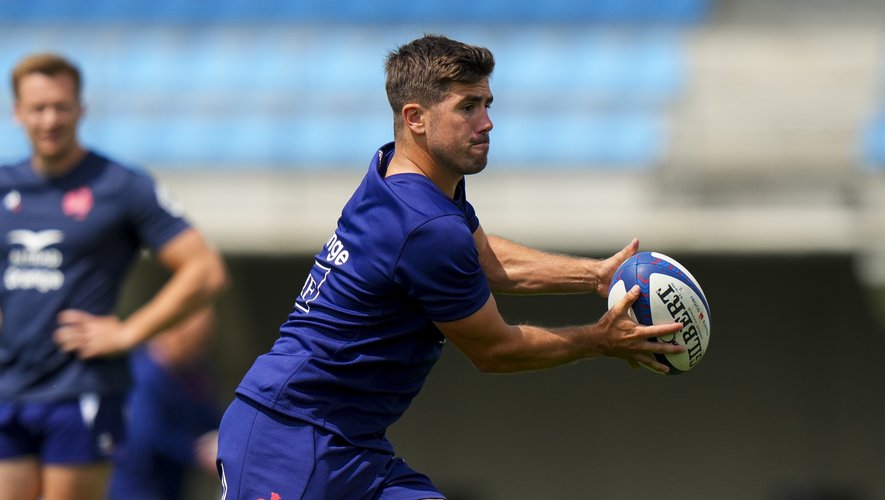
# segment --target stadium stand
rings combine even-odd
[[[234,24],[275,22],[351,24],[396,24],[406,22],[429,22],[500,24],[523,23],[538,24],[561,23],[631,23],[642,22],[687,24],[704,19],[709,11],[709,0],[602,0],[591,2],[575,2],[571,0],[550,0],[543,2],[528,0],[488,0],[481,2],[466,0],[451,0],[444,2],[417,2],[406,0],[387,0],[379,2],[366,2],[362,0],[342,0],[332,3],[314,0],[297,2],[282,0],[192,0],[184,2],[177,0],[158,0],[148,3],[137,0],[96,0],[86,5],[60,0],[31,0],[27,2],[0,2],[0,15],[4,19],[40,24],[51,23],[88,22],[139,23],[152,22],[185,24],[230,23]]]
[[[530,167],[542,162],[553,167],[646,168],[659,164],[667,150],[669,107],[681,97],[686,77],[683,34],[707,16],[707,0],[635,0],[588,2],[553,1],[425,2],[327,2],[164,0],[153,2],[100,0],[82,6],[59,0],[37,0],[26,2],[0,2],[0,64],[8,68],[25,53],[41,50],[61,51],[82,65],[87,76],[86,95],[89,111],[83,139],[120,158],[129,158],[153,168],[300,169],[361,168],[368,152],[390,139],[389,110],[383,91],[383,58],[386,51],[428,30],[492,47],[499,60],[492,87],[502,112],[493,111],[496,147],[490,161],[508,168]],[[26,144],[11,122],[0,123],[0,162],[24,154]],[[10,103],[6,94],[0,105]]]

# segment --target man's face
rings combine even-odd
[[[78,123],[82,115],[82,109],[73,78],[65,73],[51,76],[38,73],[33,73],[25,76],[19,81],[18,98],[15,104],[15,117],[24,128],[31,143],[35,159],[45,163],[63,159],[78,149],[77,134]]]
[[[430,109],[426,138],[429,151],[439,165],[459,175],[468,175],[477,173],[483,170],[487,163],[489,148],[489,133],[493,127],[488,113],[488,109],[493,99],[487,78],[476,84],[452,83],[445,99]]]

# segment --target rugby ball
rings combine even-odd
[[[710,307],[700,285],[687,269],[672,258],[658,252],[642,252],[628,258],[616,271],[609,288],[608,305],[609,309],[619,302],[634,285],[640,285],[640,296],[632,306],[629,314],[638,324],[649,325],[682,322],[684,326],[679,332],[653,339],[659,341],[686,346],[685,352],[674,354],[655,354],[656,359],[670,368],[668,374],[675,375],[688,371],[698,364],[706,352],[710,336]]]

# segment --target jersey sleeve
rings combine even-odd
[[[480,223],[473,206],[466,198],[466,181],[462,177],[456,189],[455,200],[454,200],[460,211],[463,213],[471,234],[476,231]]]
[[[156,182],[150,175],[140,172],[135,172],[130,184],[128,203],[130,219],[136,233],[142,243],[155,251],[161,248],[173,238],[191,226],[186,219],[180,206],[162,185]]]
[[[417,300],[430,318],[436,321],[452,321],[466,317],[480,309],[488,299],[491,292],[480,264],[472,233],[460,216],[445,216],[428,221],[412,232],[406,240],[396,267],[394,280],[405,289],[408,295]]]
[[[472,205],[464,199],[461,209],[464,214],[468,224],[469,229],[471,234],[476,231],[480,224],[479,220]]]

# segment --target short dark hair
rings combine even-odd
[[[11,80],[13,95],[16,100],[19,98],[19,85],[21,80],[27,75],[37,73],[49,76],[54,76],[60,74],[68,74],[74,81],[76,94],[79,100],[81,92],[82,79],[80,71],[77,66],[65,58],[57,54],[49,53],[39,53],[24,58],[15,66],[12,72]]]
[[[399,129],[401,118],[400,112],[405,104],[412,102],[428,107],[443,101],[451,83],[455,82],[470,84],[478,82],[492,75],[495,63],[493,54],[489,49],[452,40],[444,36],[427,34],[388,53],[385,63],[387,97],[394,114],[395,129]]]

